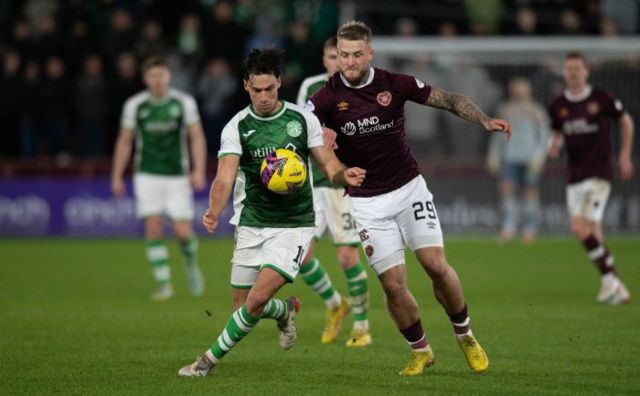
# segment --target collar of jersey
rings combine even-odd
[[[567,88],[564,92],[564,95],[567,100],[571,102],[579,102],[584,100],[591,95],[592,91],[592,86],[588,84],[586,86],[581,93],[577,94],[572,94]]]
[[[349,87],[350,88],[359,89],[364,87],[368,85],[373,81],[374,77],[375,71],[373,67],[372,68],[371,66],[369,75],[366,81],[362,84],[357,86],[353,86],[346,80],[342,74],[343,73],[339,73],[341,79],[345,86]]]
[[[252,105],[249,105],[248,108],[249,111],[252,116],[257,119],[267,121],[272,120],[279,117],[279,116],[283,114],[286,109],[286,102],[279,100],[282,104],[281,109],[273,115],[266,117],[261,116],[256,113],[253,109]]]
[[[160,98],[156,98],[152,95],[150,91],[146,91],[148,92],[148,101],[153,105],[160,105],[164,104],[168,102],[171,96],[171,92],[169,89],[166,94],[162,97]]]

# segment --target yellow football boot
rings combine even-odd
[[[488,357],[483,349],[472,334],[457,337],[458,345],[463,352],[470,368],[477,373],[481,373],[487,370],[489,365]]]
[[[349,339],[347,340],[346,345],[348,347],[364,347],[372,344],[372,338],[370,332],[367,330],[353,330]]]
[[[324,344],[329,344],[335,341],[338,336],[340,331],[341,323],[343,319],[351,309],[350,303],[343,297],[341,303],[336,309],[327,311],[327,323],[325,328],[321,336],[321,342]]]
[[[414,376],[422,374],[425,368],[433,365],[434,361],[434,354],[429,346],[428,350],[423,352],[419,351],[413,351],[409,360],[406,366],[399,374],[405,376]]]

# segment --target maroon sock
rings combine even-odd
[[[470,328],[470,319],[468,315],[467,305],[465,304],[463,308],[459,312],[452,314],[448,314],[454,330],[455,334],[465,334],[469,332]]]
[[[420,319],[418,319],[414,324],[404,329],[400,329],[400,331],[403,335],[406,340],[414,350],[421,349],[427,347],[428,343],[422,327]]]
[[[581,241],[589,257],[594,263],[602,275],[606,274],[610,272],[615,272],[613,264],[613,258],[604,244],[599,241],[592,235]]]

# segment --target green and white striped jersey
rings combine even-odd
[[[163,99],[156,99],[146,90],[134,95],[125,102],[121,120],[121,127],[131,129],[136,133],[136,150],[134,160],[135,172],[139,172],[163,175],[183,175],[189,173],[189,160],[187,126],[191,125],[200,121],[196,103],[193,97],[176,89],[171,89]]]
[[[234,190],[234,215],[231,220],[231,224],[243,226],[285,228],[310,227],[315,226],[315,219],[311,186],[308,177],[302,190],[286,195],[278,195],[267,189],[261,182],[260,167],[264,157],[274,150],[280,148],[292,150],[299,154],[305,162],[309,159],[310,149],[323,144],[322,128],[315,115],[302,107],[283,101],[281,109],[277,113],[267,117],[260,116],[249,106],[235,115],[223,129],[221,139],[221,147],[217,157],[228,155],[240,155],[240,164]]]
[[[297,105],[304,106],[312,95],[323,87],[328,80],[329,76],[326,72],[318,75],[312,76],[305,79],[301,84],[297,98]],[[326,187],[342,189],[345,187],[338,184],[333,184],[319,168],[310,161],[310,166],[314,187]]]

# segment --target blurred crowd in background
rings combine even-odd
[[[627,35],[638,33],[638,0],[587,0],[583,1],[541,0],[438,0],[425,1],[231,0],[7,0],[0,3],[0,57],[2,64],[0,82],[0,158],[54,157],[62,164],[69,158],[108,158],[119,129],[120,111],[126,98],[143,89],[138,66],[149,54],[162,54],[168,59],[173,73],[173,87],[192,93],[197,99],[211,154],[217,152],[220,131],[230,116],[248,103],[237,71],[241,58],[253,47],[276,46],[287,50],[288,70],[281,92],[282,99],[294,100],[300,82],[307,76],[322,72],[321,57],[323,40],[335,32],[344,11],[369,24],[376,35],[414,36],[421,35],[457,36],[468,35]],[[507,92],[504,84],[496,89],[494,104]],[[481,82],[478,88],[488,96],[487,85]],[[404,65],[406,73],[417,65]],[[426,121],[418,118],[416,122],[424,126]],[[457,89],[466,93],[468,85]],[[456,91],[456,86],[442,85]]]

